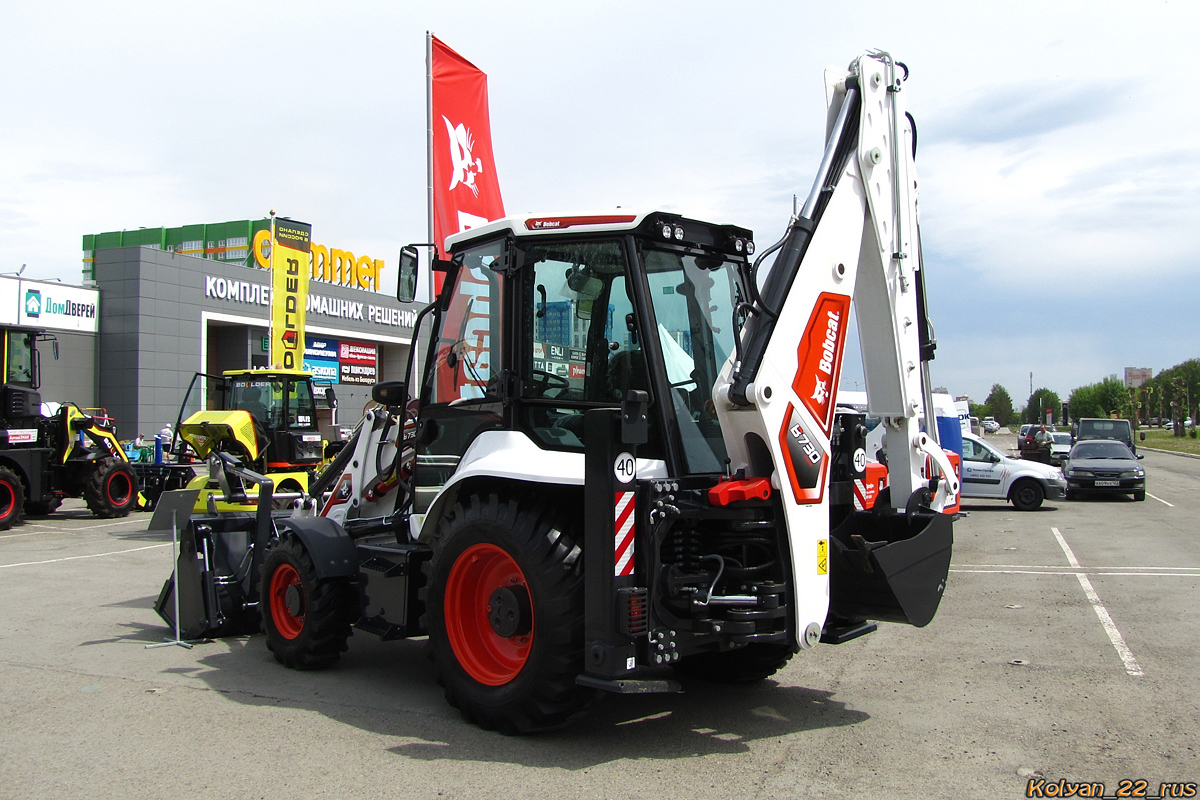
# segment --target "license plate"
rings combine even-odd
[[[1120,487],[1120,481],[1118,480],[1095,480],[1095,487]]]

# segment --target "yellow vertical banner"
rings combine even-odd
[[[280,218],[274,222],[274,243],[271,254],[272,278],[271,324],[269,358],[273,368],[302,369],[305,341],[305,317],[311,261],[311,224]]]

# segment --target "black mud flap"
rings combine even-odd
[[[831,535],[830,554],[831,614],[844,619],[869,619],[925,626],[933,619],[945,589],[953,542],[951,516],[936,513],[880,514],[873,512],[854,512]]]

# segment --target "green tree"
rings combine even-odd
[[[1072,392],[1068,400],[1070,416],[1074,419],[1093,417],[1107,418],[1113,415],[1130,420],[1132,424],[1136,417],[1136,407],[1133,394],[1124,386],[1124,382],[1115,375],[1110,375],[1101,382],[1077,388]]]
[[[1046,412],[1049,411],[1051,421],[1061,416],[1061,402],[1059,396],[1053,391],[1043,387],[1036,390],[1031,394],[1025,408],[1023,422],[1040,423],[1046,419]]]
[[[1014,410],[1011,396],[1003,386],[997,383],[993,385],[990,393],[984,403],[990,410],[989,415],[994,417],[999,424],[1006,426],[1011,424],[1017,420],[1017,416]]]

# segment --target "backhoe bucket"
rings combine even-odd
[[[844,619],[866,619],[903,623],[923,628],[934,617],[945,588],[951,557],[953,538],[951,516],[936,513],[884,514],[872,512],[854,512],[831,533],[831,613]]]

